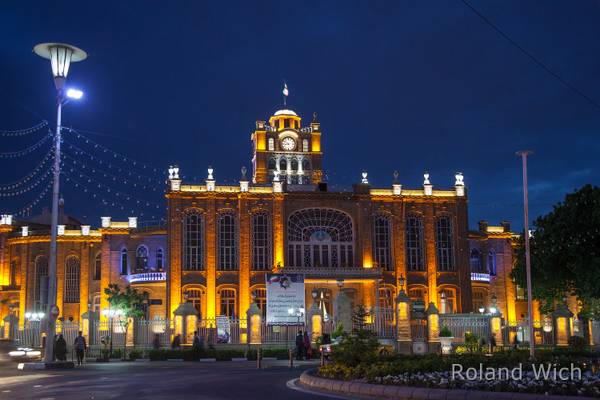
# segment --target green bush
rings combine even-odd
[[[439,333],[439,336],[442,337],[453,337],[453,335],[449,328],[447,326],[443,326]]]
[[[581,352],[585,350],[587,346],[586,342],[584,338],[580,336],[570,336],[568,340],[569,349],[576,352]]]
[[[143,353],[141,350],[131,350],[129,353],[129,359],[133,361],[142,357]]]

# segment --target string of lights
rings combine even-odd
[[[35,197],[33,201],[23,208],[15,212],[14,215],[24,217],[30,215],[34,207],[36,207],[44,198],[51,188],[53,183],[52,179],[49,179],[47,184],[41,192]]]
[[[49,168],[41,175],[35,180],[28,185],[24,187],[22,187],[15,191],[11,192],[0,192],[0,197],[12,197],[19,196],[28,192],[34,189],[40,185],[50,174],[52,172],[52,168]]]
[[[49,161],[53,160],[53,153],[52,148],[40,162],[29,174],[22,178],[16,181],[10,183],[4,184],[0,184],[0,192],[4,191],[13,190],[18,188],[26,184],[38,175],[39,172],[43,170],[43,169]]]
[[[161,205],[145,199],[135,196],[131,194],[122,192],[111,187],[104,183],[100,182],[92,177],[85,174],[76,170],[72,165],[71,168],[63,168],[62,173],[71,178],[79,179],[83,179],[87,180],[87,183],[92,184],[99,189],[103,189],[106,195],[113,194],[115,196],[127,201],[135,201],[136,205],[141,206],[152,207],[158,209],[162,206]],[[74,176],[78,174],[78,177]]]
[[[117,172],[123,174],[125,174],[132,179],[136,179],[142,181],[159,185],[164,185],[164,180],[153,178],[137,172],[125,167],[114,165],[112,161],[111,162],[101,159],[101,157],[92,154],[86,151],[70,142],[65,140],[66,148],[74,151],[76,156],[86,156],[88,159]],[[110,174],[107,171],[106,174]]]
[[[94,145],[94,148],[99,148],[105,153],[110,153],[114,159],[119,160],[123,162],[129,162],[134,166],[140,168],[144,170],[153,172],[158,174],[158,169],[150,166],[144,163],[131,158],[120,153],[114,151],[106,147],[84,135],[76,129],[72,128],[65,127],[64,129],[68,132],[72,133],[75,138],[85,141],[86,144]]]
[[[41,140],[30,146],[25,149],[13,152],[6,152],[0,153],[0,158],[15,158],[24,156],[29,154],[40,148],[45,142],[53,136],[50,132],[49,134],[45,135]]]
[[[67,172],[62,172],[67,182],[68,181],[73,182],[76,188],[81,188],[84,193],[90,194],[93,199],[100,200],[101,205],[113,207],[123,210],[128,209],[131,215],[139,215],[141,218],[147,214],[131,206],[126,205],[118,200],[106,198],[107,191],[101,189],[107,186],[100,184],[95,184],[97,188],[92,188],[71,175]],[[124,200],[129,200],[133,199],[136,201],[136,205],[143,205],[144,202],[148,207],[150,203],[144,200],[135,198],[131,196],[127,197],[125,194]],[[155,205],[154,209],[160,209],[160,205]],[[84,179],[86,179],[83,174],[78,174]],[[90,178],[87,183],[92,183]],[[151,218],[155,218],[154,214]],[[97,190],[103,190],[100,192]],[[116,193],[115,191],[111,191]]]
[[[44,120],[37,124],[31,127],[23,129],[17,130],[0,130],[0,136],[5,137],[16,137],[23,136],[40,131],[44,127],[48,126],[48,122]]]
[[[156,193],[157,189],[156,186],[150,185],[143,183],[136,182],[132,180],[115,175],[102,169],[98,168],[94,166],[89,166],[84,162],[79,161],[78,159],[67,154],[63,153],[64,158],[68,159],[75,167],[89,172],[101,175],[105,178],[110,180],[114,182],[119,182],[134,188],[140,188],[146,190],[150,190]]]

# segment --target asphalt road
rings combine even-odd
[[[326,399],[326,397],[289,389],[285,384],[290,380],[298,377],[305,366],[290,370],[288,367],[273,365],[257,371],[253,362],[225,362],[209,363],[187,362],[140,362],[90,363],[72,370],[17,371],[15,362],[0,360],[0,399],[120,399],[125,398],[137,400],[146,399],[254,399],[268,400]]]

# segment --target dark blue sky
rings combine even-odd
[[[237,180],[241,164],[250,168],[251,148],[250,135],[256,119],[265,119],[281,106],[282,80],[286,80],[290,89],[289,105],[308,121],[316,110],[323,129],[325,165],[330,184],[351,185],[365,168],[374,186],[389,186],[396,168],[405,187],[420,187],[423,171],[429,170],[434,187],[451,187],[455,170],[464,172],[470,195],[470,226],[484,218],[494,224],[508,218],[518,230],[522,225],[521,163],[513,152],[524,147],[536,151],[530,162],[531,216],[546,212],[568,192],[586,183],[598,184],[600,111],[533,63],[458,0],[434,2],[412,1],[281,1],[265,2],[133,1],[77,2],[73,1],[13,2],[0,6],[0,86],[0,130],[33,125],[43,117],[54,123],[54,92],[48,64],[30,52],[37,42],[62,41],[77,45],[90,53],[87,61],[72,66],[69,82],[86,90],[85,99],[78,104],[69,104],[64,113],[64,125],[97,132],[87,136],[103,145],[159,169],[159,173],[141,171],[160,180],[169,163],[178,163],[187,178],[205,178],[207,165],[214,165],[217,182]],[[600,103],[600,3],[596,1],[569,2],[477,1],[471,3],[521,45],[566,80]],[[152,205],[142,207],[108,192],[107,187],[161,203],[161,195],[107,180],[98,190],[95,172],[80,180],[101,193],[95,198],[63,180],[67,210],[96,224],[100,214],[127,215],[130,208],[144,208],[142,220],[161,215]],[[42,151],[25,158],[0,162],[2,184],[25,175],[42,157]],[[37,194],[36,190],[15,199],[0,198],[1,209],[13,211]],[[21,148],[36,140],[0,138],[3,152]],[[107,161],[111,155],[68,135],[67,139]],[[119,175],[136,168],[125,162]],[[105,197],[109,204],[102,206],[97,197]]]

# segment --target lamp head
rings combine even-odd
[[[82,98],[83,94],[83,93],[81,90],[73,88],[69,88],[66,92],[66,96],[71,99],[78,100]]]
[[[88,57],[86,52],[72,45],[61,43],[42,43],[35,46],[33,50],[36,54],[43,58],[50,59],[53,76],[55,80],[55,85],[58,90],[61,90],[67,77],[71,63],[85,60]]]

